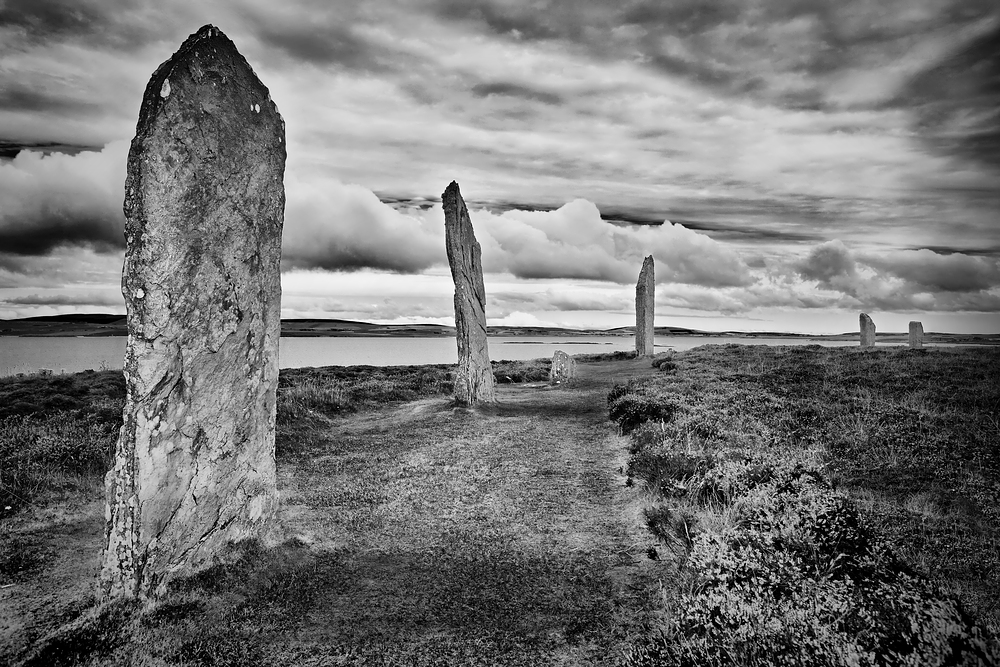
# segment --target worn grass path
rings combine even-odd
[[[394,665],[446,657],[453,664],[615,664],[630,632],[638,634],[658,596],[657,572],[645,553],[652,541],[635,518],[635,493],[624,486],[625,443],[607,420],[606,395],[615,377],[647,372],[648,361],[580,365],[581,378],[565,388],[499,386],[498,408],[472,411],[452,409],[448,400],[427,400],[405,405],[391,413],[359,416],[331,428],[327,453],[285,470],[282,475],[287,525],[295,526],[312,548],[330,554],[324,566],[337,584],[317,593],[295,641],[317,648],[339,646]]]
[[[91,655],[92,664],[335,665],[617,665],[630,637],[643,635],[658,605],[660,583],[671,568],[646,556],[654,540],[639,523],[637,491],[623,485],[627,443],[607,420],[606,395],[613,382],[652,372],[647,360],[579,364],[580,378],[566,386],[499,386],[497,407],[472,411],[451,408],[450,399],[429,399],[331,421],[317,435],[304,456],[279,464],[282,537],[277,547],[257,549],[235,564],[214,569],[177,587],[158,609],[128,630],[126,637]],[[100,535],[95,535],[88,557],[96,559]]]

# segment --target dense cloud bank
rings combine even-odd
[[[513,285],[538,285],[528,290],[498,286],[491,295],[490,318],[526,317],[526,313],[595,312],[630,313],[631,292],[643,257],[652,254],[657,260],[658,304],[694,312],[748,314],[764,308],[909,310],[994,312],[1000,310],[1000,259],[994,256],[936,252],[929,249],[859,249],[836,239],[790,252],[786,247],[740,246],[668,221],[658,225],[634,225],[604,221],[596,204],[578,198],[550,211],[508,209],[498,213],[474,204],[470,207],[490,284],[499,279]],[[333,293],[288,292],[286,301],[299,311],[336,312],[360,308],[372,318],[448,318],[450,301],[438,278],[446,272],[441,205],[425,202],[383,204],[369,189],[331,179],[303,178],[301,168],[288,176],[282,268],[298,276],[353,275],[358,287],[332,286]],[[123,250],[121,200],[126,145],[121,141],[100,151],[68,155],[23,151],[15,160],[0,163],[2,208],[0,216],[0,284],[0,299],[9,308],[53,306],[112,307],[120,303],[115,288]],[[400,284],[373,278],[380,272],[432,278],[433,290],[401,291]]]
[[[82,152],[76,155],[54,153],[47,155],[37,151],[21,151],[12,161],[0,161],[0,251],[17,255],[41,255],[63,245],[89,246],[104,250],[124,247],[122,201],[124,194],[124,167],[128,142],[114,142],[99,152]]]

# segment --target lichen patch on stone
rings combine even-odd
[[[161,87],[160,94],[161,98],[167,98],[170,94],[171,90],[170,86],[169,79],[165,79]]]

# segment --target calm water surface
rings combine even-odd
[[[429,338],[309,338],[291,337],[280,339],[279,363],[282,368],[339,365],[394,365],[455,363],[457,359],[456,341],[451,337]],[[52,369],[54,373],[121,368],[126,337],[0,337],[0,376],[34,372],[40,369]],[[489,342],[491,359],[530,359],[551,356],[557,348],[571,354],[597,353],[634,350],[634,339],[629,336],[573,336],[569,337],[490,337]],[[856,346],[858,341],[817,341],[795,338],[709,338],[693,336],[656,336],[655,341],[657,350],[686,350],[700,345],[733,343],[765,345],[794,345],[819,344],[826,346]]]

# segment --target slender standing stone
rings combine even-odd
[[[455,287],[454,303],[458,354],[458,368],[455,381],[455,403],[466,406],[495,402],[495,383],[488,350],[485,310],[486,297],[481,262],[481,247],[475,237],[470,217],[457,183],[453,181],[442,195],[445,218],[446,248]]]
[[[909,347],[915,349],[922,349],[923,345],[923,337],[924,333],[922,323],[918,321],[911,321],[909,324]]]
[[[556,350],[553,356],[550,371],[550,381],[557,383],[574,378],[576,375],[576,362],[571,356],[560,350]]]
[[[644,260],[638,279],[636,287],[636,328],[635,333],[638,356],[650,356],[654,354],[654,298],[655,292],[654,261],[652,256],[647,256]]]
[[[866,313],[861,313],[859,319],[860,325],[860,347],[865,348],[874,347],[876,340],[876,328],[872,319]]]
[[[124,207],[127,245],[122,284],[129,331],[124,364],[127,396],[114,464],[106,478],[106,537],[100,577],[103,595],[147,598],[161,595],[170,579],[207,567],[227,544],[258,536],[277,510],[274,439],[280,320],[280,251],[284,204],[284,124],[268,92],[230,40],[214,26],[205,26],[186,40],[177,52],[156,70],[146,88],[129,156]]]

